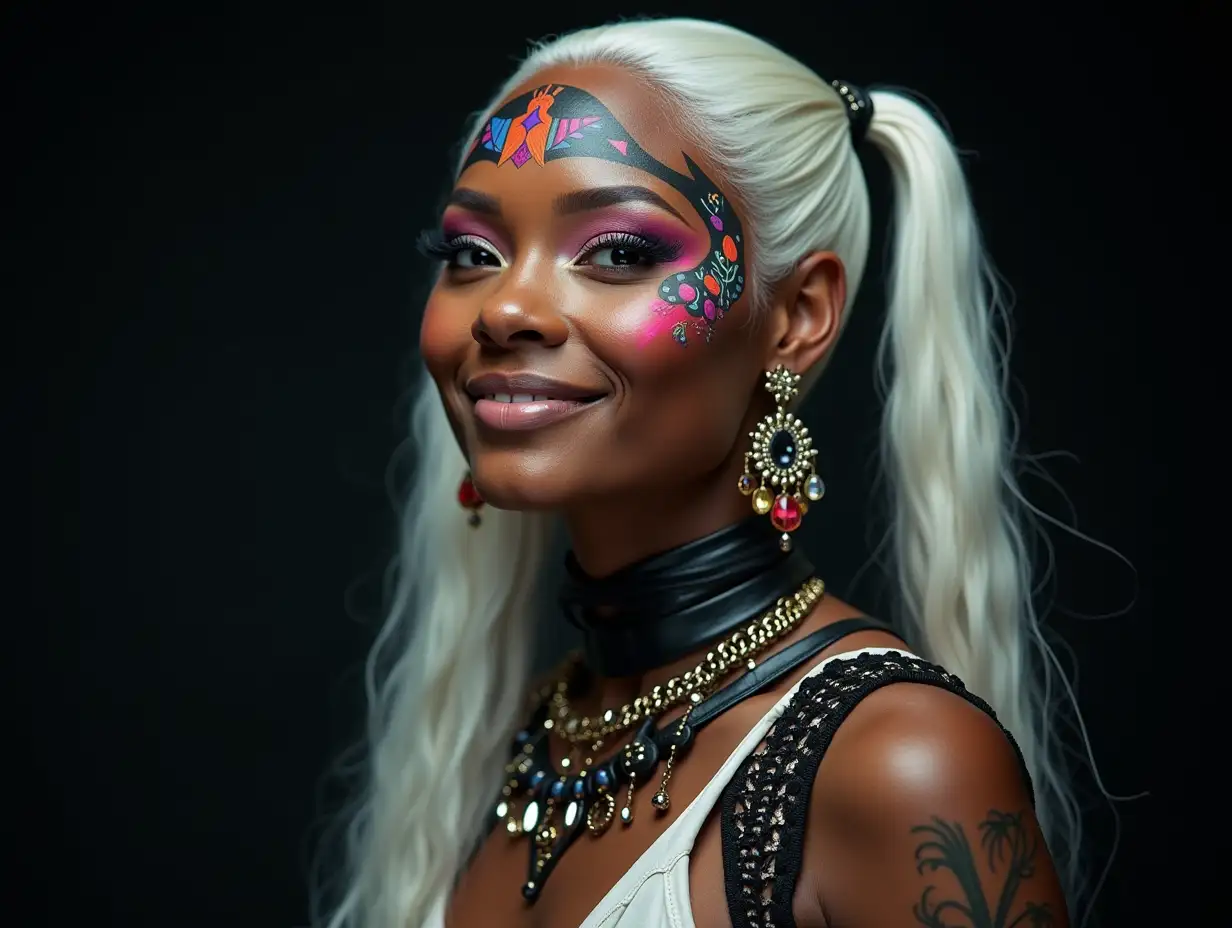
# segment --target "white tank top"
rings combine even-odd
[[[831,656],[820,662],[776,702],[748,733],[701,792],[675,821],[671,823],[589,914],[579,928],[696,928],[691,910],[689,887],[689,859],[698,833],[741,763],[754,751],[783,712],[803,680],[817,673],[833,660],[852,658],[862,653],[879,654],[895,651],[908,657],[914,656],[900,648],[863,648]],[[437,901],[425,928],[443,928],[447,895],[442,895]]]

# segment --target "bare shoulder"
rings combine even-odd
[[[831,793],[838,791],[851,800],[876,797],[879,809],[894,801],[911,802],[918,795],[932,796],[978,783],[996,782],[1003,790],[1015,789],[1029,802],[1029,791],[1011,742],[994,719],[956,693],[934,685],[899,682],[884,687],[864,698],[836,732],[823,769]]]
[[[806,834],[806,861],[816,861],[809,876],[828,925],[860,924],[941,926],[960,922],[983,928],[1067,925],[1065,906],[1054,868],[1034,813],[1030,788],[1015,749],[995,719],[956,693],[928,684],[901,682],[886,685],[862,700],[836,732],[814,782]]]

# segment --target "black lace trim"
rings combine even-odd
[[[968,691],[957,677],[922,659],[894,651],[831,661],[822,671],[804,680],[760,748],[742,764],[724,792],[721,827],[727,901],[733,928],[796,928],[791,905],[802,863],[803,833],[813,784],[819,765],[839,725],[862,699],[883,686],[898,682],[916,682],[940,687],[961,696],[996,720],[996,715],[986,702]],[[1000,726],[1016,752],[1029,790],[1030,783],[1019,747],[1007,730]]]

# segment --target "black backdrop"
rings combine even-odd
[[[303,851],[317,814],[316,781],[359,726],[358,670],[378,609],[378,578],[393,537],[382,473],[399,439],[425,272],[412,243],[431,218],[465,115],[485,101],[525,40],[638,10],[576,10],[559,5],[426,7],[341,4],[332,13],[297,5],[217,3],[203,9],[9,9],[4,34],[14,140],[34,153],[14,184],[18,216],[4,261],[22,296],[9,304],[9,434],[21,472],[13,511],[32,526],[31,568],[16,579],[30,597],[10,657],[25,788],[9,814],[25,838],[14,875],[34,906],[20,924],[293,926],[305,922]],[[1144,169],[1118,138],[1135,112],[1165,105],[1160,84],[1117,96],[1099,89],[1124,77],[1140,47],[1123,23],[1070,11],[1062,23],[1003,8],[884,1],[769,15],[699,4],[670,12],[722,17],[780,43],[824,74],[921,90],[943,111],[964,151],[992,253],[1017,294],[1014,367],[1026,451],[1072,453],[1046,463],[1075,505],[1075,516],[1042,478],[1025,479],[1034,500],[1134,563],[1053,530],[1058,578],[1047,588],[1052,624],[1080,662],[1079,697],[1106,784],[1116,794],[1148,788],[1134,719],[1146,706],[1133,681],[1147,650],[1150,603],[1148,449],[1140,416],[1147,396],[1135,315],[1143,300],[1130,264],[1142,206],[1128,194]],[[816,432],[844,449],[825,460],[830,494],[805,543],[834,588],[875,610],[877,573],[854,582],[880,526],[867,467],[877,425],[870,364],[881,306],[875,277],[869,276],[850,338],[808,409]],[[1098,910],[1107,925],[1140,911],[1148,801],[1121,806],[1122,842]],[[1095,857],[1110,851],[1113,820],[1084,777]],[[885,217],[884,171],[872,158],[868,167]],[[1127,610],[1105,621],[1072,617]]]

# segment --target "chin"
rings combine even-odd
[[[540,511],[564,509],[574,495],[571,491],[576,478],[572,467],[562,465],[558,457],[537,452],[510,449],[490,450],[473,450],[471,457],[471,474],[476,487],[486,503],[498,509],[516,511]]]

